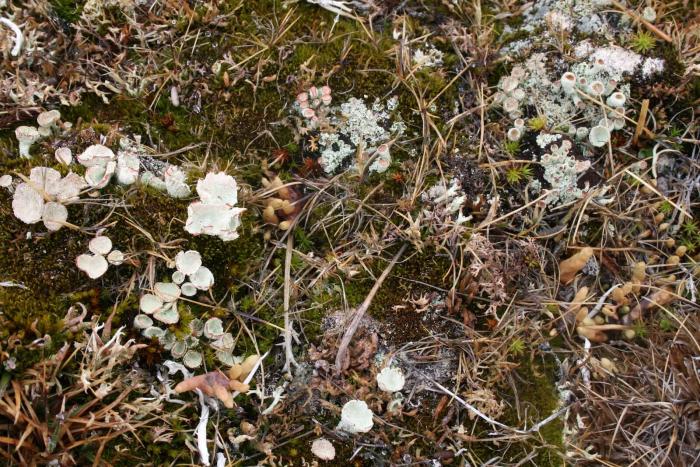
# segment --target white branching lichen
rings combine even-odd
[[[0,23],[1,23],[11,29],[14,35],[14,45],[10,52],[11,55],[16,57],[20,54],[24,41],[24,37],[18,25],[12,21],[4,17],[0,17]]]
[[[350,7],[351,3],[357,3],[341,0],[307,0],[310,4],[315,4],[337,15],[351,18],[353,17],[352,12],[354,11]]]
[[[450,181],[449,186],[443,183],[439,183],[433,186],[420,196],[425,203],[431,205],[423,210],[423,217],[427,220],[435,222],[439,224],[449,221],[458,224],[462,224],[471,220],[472,216],[464,216],[462,212],[463,207],[467,201],[467,197],[462,188],[460,181],[455,178]]]
[[[416,49],[412,57],[412,61],[414,66],[419,69],[424,68],[436,68],[442,66],[443,62],[444,54],[432,45],[428,44],[425,48]]]

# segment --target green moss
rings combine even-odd
[[[646,31],[640,31],[631,38],[630,45],[632,49],[639,53],[643,54],[652,50],[656,45],[656,38],[650,33]]]
[[[3,253],[0,257],[0,281],[9,281],[21,284],[27,289],[16,287],[0,287],[0,303],[2,307],[0,318],[0,331],[5,339],[11,335],[19,335],[21,343],[26,344],[47,334],[55,341],[60,341],[61,321],[72,302],[67,295],[76,289],[76,285],[82,282],[72,261],[66,259],[76,257],[82,249],[81,242],[67,228],[49,235],[42,232],[43,226],[36,228],[23,224],[12,215],[11,201],[6,193],[1,193],[0,200],[0,242],[3,246]],[[39,231],[27,240],[27,231]],[[29,359],[22,359],[22,365],[26,367],[30,364]],[[30,330],[33,326],[39,335]]]
[[[657,55],[664,60],[664,71],[662,76],[658,77],[659,80],[672,83],[676,82],[680,77],[684,76],[686,67],[682,58],[674,45],[666,42],[659,42],[655,48],[655,55]]]
[[[113,315],[112,322],[112,327],[126,326],[130,326],[135,315],[139,313],[139,303],[138,305],[139,298],[138,294],[131,294],[120,301],[117,305]],[[104,303],[103,308],[111,311],[110,307],[113,305],[113,296],[104,297],[107,303]]]
[[[264,245],[261,233],[255,231],[254,224],[256,220],[253,214],[244,213],[242,220],[242,225],[239,231],[240,236],[236,240],[225,242],[216,237],[201,235],[203,236],[191,237],[187,243],[187,249],[193,249],[199,251],[202,256],[203,264],[209,268],[216,279],[215,288],[215,295],[225,293],[233,287],[240,286],[242,282],[261,270],[262,263],[265,259],[262,254]]]
[[[200,127],[206,120],[183,107],[174,107],[170,102],[168,93],[161,93],[152,111],[149,105],[150,99],[137,99],[124,96],[114,96],[108,105],[104,105],[98,97],[90,94],[84,96],[80,104],[64,111],[66,120],[75,122],[82,121],[80,129],[88,127],[103,135],[109,133],[112,128],[112,124],[116,124],[128,134],[143,135],[145,144],[150,144],[148,137],[153,141],[171,150],[178,149],[201,141],[198,131]],[[193,151],[192,155],[200,154],[199,151]]]
[[[539,131],[545,128],[547,124],[547,121],[545,116],[539,116],[537,117],[532,118],[528,121],[528,125],[531,130],[535,131]]]
[[[527,422],[528,427],[542,420],[558,410],[560,401],[556,386],[558,368],[555,360],[551,355],[546,355],[536,361],[530,360],[529,355],[521,358],[519,367],[515,371],[517,402],[521,406],[520,415],[527,413],[528,419],[524,420],[518,416],[518,411],[515,407],[516,399],[512,393],[506,397],[510,407],[500,421],[510,426],[524,428]],[[530,465],[541,466],[563,466],[563,421],[559,418],[543,426],[530,442],[531,448],[537,450],[537,455],[531,460]],[[517,460],[522,458],[522,446],[506,450],[505,456],[512,455],[511,460]]]
[[[127,264],[112,268],[99,280],[91,280],[75,267],[75,258],[88,250],[88,242],[91,237],[75,230],[64,228],[56,232],[47,232],[42,224],[26,225],[13,216],[10,197],[4,189],[0,196],[0,241],[3,245],[3,253],[0,257],[0,281],[14,281],[28,288],[0,287],[0,301],[3,305],[1,318],[5,337],[18,334],[23,346],[47,333],[56,342],[62,340],[62,320],[70,307],[79,301],[88,307],[90,314],[109,315],[116,300],[118,287],[128,280],[131,267]],[[172,217],[185,211],[186,204],[176,202],[160,194],[155,195],[138,189],[133,189],[123,194],[127,212],[157,243],[170,237],[174,228],[179,226],[172,223]],[[155,244],[122,217],[114,216],[107,233],[116,247],[125,252],[151,250],[155,249]],[[71,205],[69,209],[69,221],[79,226],[90,227],[105,219],[112,209],[108,206],[92,205],[85,211],[81,205]],[[123,313],[135,309],[134,301],[127,299],[120,303],[114,316],[116,326],[121,323]],[[24,356],[21,364],[26,367],[37,359]],[[28,331],[33,326],[41,335]]]
[[[67,23],[74,23],[80,18],[85,2],[84,0],[49,0],[49,4],[53,12],[61,19]]]
[[[395,305],[405,305],[409,299],[416,299],[422,294],[433,293],[436,289],[421,284],[429,284],[446,290],[450,286],[442,276],[449,269],[450,261],[444,256],[438,255],[433,251],[428,250],[421,253],[406,253],[400,262],[396,264],[392,272],[376,294],[368,311],[369,315],[387,325],[392,331],[389,339],[393,344],[397,344],[418,340],[431,332],[444,332],[450,335],[454,330],[454,326],[443,320],[426,321],[421,313],[410,312],[402,308],[396,309]],[[342,285],[336,282],[330,282],[327,292],[319,293],[315,301],[318,306],[322,306],[327,310],[343,309],[343,293],[350,308],[359,306],[364,300],[374,284],[374,279],[363,274],[361,277],[343,281]],[[367,263],[364,265],[372,268],[374,276],[378,277],[386,266],[386,262],[382,261],[373,264]]]
[[[307,339],[311,342],[315,341],[315,338],[321,335],[321,330],[324,318],[328,316],[330,310],[337,309],[339,305],[338,300],[338,294],[319,284],[313,291],[312,296],[308,298],[310,302],[309,306],[305,307],[299,316],[299,319],[302,324],[304,333]]]
[[[66,335],[63,331],[63,318],[71,302],[65,297],[52,297],[38,296],[32,291],[11,287],[0,287],[0,302],[2,306],[2,315],[0,315],[0,341],[9,344],[6,349],[16,365],[15,371],[19,373],[35,364],[43,358],[56,352],[66,340]],[[30,346],[29,343],[46,336],[51,337],[43,346]]]

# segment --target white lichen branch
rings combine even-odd
[[[18,56],[20,53],[23,44],[24,38],[19,26],[12,21],[6,18],[0,18],[0,22],[12,30],[15,36],[14,39],[14,45],[10,53],[13,56]]]
[[[345,1],[333,0],[308,0],[309,3],[317,5],[325,9],[338,15],[341,15],[348,18],[355,18],[352,14],[352,10]]]
[[[195,435],[197,443],[197,447],[202,465],[206,466],[210,466],[210,457],[207,445],[207,436],[206,429],[209,419],[210,409],[201,390],[197,389],[197,392],[199,396],[200,408],[201,409],[199,422],[195,430]]]
[[[594,308],[588,313],[587,317],[591,319],[599,313],[608,297],[614,290],[623,284],[616,284],[607,290],[600,298],[597,302]]]

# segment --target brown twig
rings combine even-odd
[[[671,43],[673,39],[667,34],[642,17],[642,16],[631,10],[626,7],[619,2],[615,0],[611,0],[611,3],[622,12],[632,17],[636,21],[640,22],[648,29],[656,35],[661,39],[665,41]]]
[[[645,128],[645,123],[649,107],[649,103],[650,103],[649,99],[644,99],[641,106],[640,111],[632,141],[632,145],[635,146],[637,145],[639,137]]]

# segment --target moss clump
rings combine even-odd
[[[84,96],[79,106],[64,109],[65,119],[74,122],[81,121],[80,130],[89,127],[99,134],[107,134],[112,130],[111,122],[117,123],[128,134],[140,135],[149,134],[151,141],[144,139],[144,143],[158,142],[158,144],[170,149],[178,149],[200,141],[198,130],[204,123],[210,124],[207,120],[184,107],[174,107],[166,95],[160,96],[154,108],[150,108],[148,99],[136,99],[123,96],[115,96],[108,105],[104,105],[97,96],[90,94]],[[198,154],[195,150],[190,156]]]
[[[77,301],[70,296],[84,281],[72,260],[87,249],[87,242],[74,232],[66,229],[47,234],[42,227],[28,226],[13,217],[10,197],[4,190],[0,197],[0,242],[3,246],[3,253],[0,257],[0,281],[15,282],[27,288],[0,286],[0,341],[11,343],[12,348],[10,353],[15,359],[19,368],[27,368],[65,339],[62,321],[69,307]],[[47,335],[52,339],[48,347],[27,347],[31,342]],[[28,232],[32,233],[28,239]]]
[[[517,400],[521,408],[520,413],[528,413],[527,426],[531,426],[552,414],[560,407],[560,400],[556,385],[558,368],[554,357],[548,355],[537,361],[530,360],[529,356],[523,357],[515,373]],[[538,453],[532,460],[533,465],[542,466],[563,466],[563,421],[558,418],[541,427],[532,443],[533,449],[537,449]],[[516,399],[512,395],[507,398],[511,408],[506,411],[501,421],[509,426],[518,427],[525,427],[525,421],[518,417],[518,411],[515,407]],[[512,460],[520,459],[523,453],[517,452]]]
[[[33,291],[14,287],[0,287],[0,302],[2,306],[0,316],[0,341],[6,343],[5,350],[14,361],[15,371],[19,372],[30,367],[45,357],[55,352],[67,338],[63,328],[63,318],[72,302],[67,296],[44,296]],[[45,337],[49,335],[49,339],[44,340],[45,344],[33,346],[28,345],[34,341]]]
[[[418,340],[433,331],[450,333],[454,326],[443,320],[426,321],[421,313],[409,311],[405,309],[395,309],[395,305],[406,305],[408,300],[417,298],[423,294],[433,293],[436,289],[422,285],[421,283],[430,284],[435,287],[447,289],[449,285],[442,275],[450,268],[450,260],[443,255],[439,255],[429,249],[420,253],[408,254],[396,265],[375,296],[368,312],[372,317],[386,324],[391,333],[385,337],[392,343],[398,345],[405,342]],[[374,284],[374,279],[363,275],[362,278],[345,281],[341,284],[330,284],[331,290],[335,291],[328,295],[320,294],[315,302],[324,304],[325,309],[339,309],[343,307],[342,297],[344,292],[349,307],[357,307],[362,303]],[[383,261],[371,265],[375,278],[381,274],[387,263]]]
[[[49,4],[53,12],[62,20],[67,23],[74,23],[80,18],[85,2],[84,0],[50,0]]]
[[[116,299],[118,287],[129,279],[131,273],[129,264],[110,268],[102,278],[93,281],[87,278],[75,265],[75,258],[88,250],[89,236],[67,227],[55,232],[47,232],[42,224],[26,225],[12,215],[11,197],[4,189],[0,194],[0,242],[4,247],[0,260],[0,281],[12,281],[23,285],[26,289],[15,287],[0,287],[0,302],[3,306],[0,318],[5,338],[18,337],[22,346],[47,334],[55,343],[63,340],[62,320],[71,306],[78,302],[84,303],[92,314],[109,315]],[[173,216],[185,212],[185,203],[175,201],[161,194],[135,188],[122,194],[128,216],[153,238],[153,242],[123,217],[113,216],[109,221],[117,221],[105,232],[112,240],[115,247],[125,252],[141,252],[156,249],[156,243],[165,240],[178,225],[173,223]],[[69,210],[69,221],[77,226],[90,227],[97,225],[107,217],[111,210],[109,205],[91,205],[89,210],[80,205],[70,205]],[[128,301],[121,304],[114,316],[116,326],[123,321],[122,314],[134,308],[134,304]],[[21,361],[24,368],[37,359],[24,354]]]
[[[202,256],[203,264],[211,270],[216,280],[214,288],[216,294],[223,294],[233,287],[238,286],[259,271],[261,264],[265,259],[262,255],[264,246],[262,234],[255,231],[253,225],[255,221],[252,216],[244,213],[239,231],[239,236],[236,240],[225,242],[216,237],[204,235],[190,238],[187,244],[187,249],[193,249],[199,251]]]

